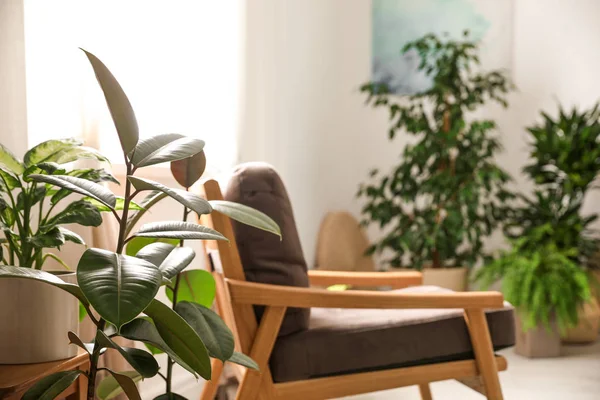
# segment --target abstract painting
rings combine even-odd
[[[410,94],[426,90],[431,84],[431,80],[423,73],[418,71],[419,60],[416,52],[401,53],[401,49],[406,43],[417,39],[429,33],[442,35],[447,33],[449,38],[460,39],[464,30],[468,30],[472,39],[481,41],[482,55],[482,64],[487,68],[511,68],[512,17],[512,0],[372,0],[372,81],[386,83],[394,94]]]

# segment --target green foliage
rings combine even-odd
[[[26,152],[23,162],[5,148],[0,146],[0,225],[6,238],[5,249],[1,262],[6,265],[18,265],[22,267],[41,269],[46,259],[52,258],[65,265],[63,261],[54,254],[45,250],[49,248],[59,248],[69,241],[80,244],[85,244],[80,236],[60,225],[71,223],[87,226],[99,226],[102,221],[99,207],[86,199],[76,200],[57,209],[60,202],[74,192],[97,196],[85,190],[86,186],[94,190],[98,187],[103,188],[95,183],[116,180],[112,175],[103,169],[69,169],[67,164],[78,158],[92,158],[102,162],[107,159],[94,150],[83,146],[80,141],[73,139],[46,140]],[[58,191],[51,186],[55,181],[63,184]]]
[[[371,174],[371,181],[360,186],[357,196],[365,201],[362,211],[364,224],[375,224],[386,233],[369,249],[369,253],[387,251],[392,255],[385,261],[394,267],[406,266],[421,269],[424,264],[432,262],[434,267],[472,265],[482,257],[483,239],[491,234],[505,218],[506,212],[504,203],[514,196],[504,187],[511,177],[495,163],[494,156],[501,148],[500,142],[491,133],[497,128],[494,121],[468,119],[468,113],[491,100],[506,106],[505,96],[511,87],[502,71],[478,72],[475,68],[478,63],[478,45],[467,38],[461,41],[440,39],[432,33],[404,46],[403,53],[417,52],[420,62],[419,69],[432,78],[434,84],[428,90],[398,99],[391,95],[385,82],[372,82],[362,85],[361,91],[368,94],[367,104],[388,109],[390,121],[389,138],[393,139],[400,130],[414,138],[403,150],[400,163],[387,174],[381,174],[375,169]]]
[[[533,249],[529,246],[528,237],[513,242],[513,248],[506,252],[478,272],[477,279],[481,280],[484,288],[496,281],[502,279],[502,290],[507,300],[517,308],[523,317],[523,326],[526,330],[542,324],[551,329],[551,322],[555,319],[561,331],[577,324],[579,306],[589,300],[591,295],[588,277],[585,271],[572,259],[578,252],[577,248],[559,249],[555,244],[549,243]]]

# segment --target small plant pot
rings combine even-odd
[[[525,332],[523,332],[521,318],[515,312],[516,324],[516,339],[515,352],[522,356],[530,358],[544,358],[559,357],[561,354],[561,338],[556,323],[552,321],[550,330],[544,326],[539,326],[532,328]]]
[[[598,332],[600,324],[600,308],[598,302],[594,297],[590,302],[585,304],[580,308],[578,316],[579,321],[577,326],[568,329],[562,339],[564,343],[580,343],[578,344],[592,343],[596,341],[598,337]]]
[[[467,290],[467,285],[468,269],[465,267],[461,267],[457,268],[424,268],[422,272],[423,274],[423,285],[431,285],[449,289],[460,292]]]
[[[0,279],[0,364],[20,364],[39,363],[69,358],[77,355],[77,347],[69,344],[68,331],[78,332],[78,300],[67,292],[50,285],[38,281],[27,279]],[[68,283],[76,283],[76,274],[72,272],[51,272]]]

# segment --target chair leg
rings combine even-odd
[[[494,400],[503,400],[502,392],[499,380],[497,365],[495,359],[493,348],[485,313],[482,309],[470,309],[466,311],[467,323],[476,360],[480,374],[482,378],[485,389],[487,399]]]
[[[419,386],[420,395],[422,400],[432,400],[432,396],[430,388],[428,383],[424,383],[426,384],[421,384],[417,385]]]
[[[218,389],[220,380],[223,370],[224,365],[222,361],[215,359],[211,359],[211,367],[212,371],[211,380],[205,382],[200,398],[200,400],[214,400]]]

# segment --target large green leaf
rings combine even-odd
[[[135,150],[131,156],[131,161],[133,165],[137,166],[149,158],[156,152],[164,148],[164,147],[177,140],[185,137],[184,135],[175,133],[169,133],[167,134],[159,134],[139,141],[136,146]]]
[[[159,242],[166,243],[170,244],[174,246],[179,245],[180,241],[176,239],[167,239],[153,238],[139,237],[135,237],[129,241],[126,246],[125,254],[131,256],[136,256],[141,249],[153,243]]]
[[[196,181],[198,181],[204,172],[206,167],[206,159],[204,151],[201,152],[191,157],[171,162],[170,167],[173,176],[179,184],[186,188],[190,188]]]
[[[157,293],[162,281],[162,275],[156,266],[144,260],[99,249],[93,248],[85,251],[79,262],[77,270],[77,278],[82,291],[94,308],[104,319],[113,324],[119,329],[122,325],[132,320],[144,310]]]
[[[22,162],[9,150],[4,146],[0,143],[0,164],[4,165],[7,168],[13,173],[18,175],[24,172],[25,168]]]
[[[38,233],[33,236],[28,238],[27,241],[37,248],[52,248],[62,246],[65,242],[66,239],[61,231],[58,227],[53,227],[47,231]]]
[[[235,351],[234,351],[233,355],[230,357],[228,361],[231,362],[256,370],[260,370],[258,365],[253,359],[246,355],[242,353]]]
[[[277,235],[281,237],[281,232],[277,223],[267,215],[255,209],[242,204],[228,201],[218,200],[209,201],[209,202],[214,210],[219,212],[239,222]]]
[[[92,198],[83,198],[93,205],[98,211],[103,212],[110,212],[111,209],[100,202]],[[115,205],[114,210],[124,210],[125,199],[123,197],[117,196]],[[133,201],[129,201],[129,210],[142,210],[142,207]]]
[[[141,397],[135,383],[142,380],[144,378],[136,371],[125,371],[117,373],[109,369],[107,369],[110,374],[101,381],[96,390],[96,396],[101,400],[109,400],[114,398],[124,392],[129,400],[141,400]]]
[[[102,222],[102,217],[100,211],[94,205],[87,201],[83,200],[79,200],[71,203],[63,210],[50,219],[47,223],[48,226],[63,224],[74,223],[85,226],[89,226],[98,227]]]
[[[234,337],[231,331],[219,316],[213,311],[208,308],[198,304],[184,301],[185,302],[178,302],[175,307],[175,311],[184,318],[200,337],[208,350],[210,356],[218,359],[222,361],[226,361],[233,355],[234,349]]]
[[[15,188],[21,185],[19,179],[15,176],[13,174],[10,170],[4,167],[0,166],[0,171],[1,187],[5,188],[5,191],[10,191]]]
[[[195,269],[182,272],[179,278],[178,293],[177,297],[178,301],[187,301],[197,303],[207,307],[211,307],[215,297],[216,289],[214,278],[209,272],[204,270]],[[166,294],[169,300],[173,301],[173,292],[170,287],[166,287]]]
[[[46,376],[38,381],[23,395],[22,400],[53,400],[58,397],[61,393],[74,383],[83,372],[79,370],[72,371],[62,371]]]
[[[204,144],[202,140],[186,137],[180,134],[171,133],[167,134],[158,135],[139,141],[131,158],[133,164],[137,167],[143,167],[160,163],[180,160],[197,154],[202,151]]]
[[[71,149],[64,149],[51,157],[47,160],[59,164],[64,164],[72,162],[83,159],[91,159],[104,162],[109,162],[109,160],[97,150],[93,148],[83,146],[79,146]]]
[[[35,146],[26,152],[24,158],[24,163],[26,167],[45,162],[53,162],[52,157],[58,153],[66,149],[70,149],[82,145],[82,141],[72,138],[68,138],[66,139],[54,139],[43,142]]]
[[[108,68],[94,55],[82,49],[88,58],[94,70],[97,79],[103,92],[120,140],[122,148],[125,154],[130,155],[138,142],[139,134],[139,130],[137,122],[132,106],[120,85]]]
[[[79,299],[79,300],[86,305],[90,305],[88,301],[81,290],[77,285],[67,283],[56,276],[47,272],[30,268],[17,267],[15,266],[0,265],[0,279],[5,278],[12,278],[31,279],[46,283],[59,288],[68,292]]]
[[[62,175],[52,176],[34,174],[29,176],[33,181],[48,183],[95,199],[109,207],[114,209],[116,202],[116,197],[110,190],[99,184],[80,178]]]
[[[88,168],[84,169],[76,169],[69,171],[66,175],[73,176],[92,181],[97,183],[100,182],[111,182],[119,185],[120,183],[111,173],[104,169],[100,168]]]
[[[57,227],[64,237],[66,241],[70,241],[77,244],[81,244],[85,245],[84,239],[78,234],[66,228],[59,226]]]
[[[165,277],[169,279],[175,276],[189,265],[196,255],[193,249],[186,247],[176,247],[167,243],[156,242],[143,247],[136,255],[136,257],[149,261],[158,267],[163,275]]]
[[[32,193],[26,192],[21,191],[17,196],[16,206],[17,210],[24,210],[25,206],[25,199],[27,199],[28,207],[30,209],[44,198],[46,193],[46,189],[45,185],[41,185],[36,187]]]
[[[132,176],[128,176],[129,181],[132,183],[136,190],[142,191],[145,190],[158,190],[164,193],[198,214],[208,214],[213,210],[208,201],[192,193],[178,189],[172,189],[160,183],[145,179]]]
[[[204,226],[188,222],[172,221],[168,221],[166,222],[156,222],[143,225],[140,229],[134,236],[141,237],[168,238],[185,240],[186,239],[215,240],[229,240],[218,232],[214,230]]]
[[[160,335],[155,325],[150,321],[144,318],[137,318],[122,327],[121,330],[120,335],[128,339],[136,341],[141,341],[148,345],[158,349],[162,352],[166,353],[176,362],[195,376],[196,376],[196,372],[181,359],[165,342]]]
[[[145,213],[149,211],[151,207],[152,207],[167,196],[167,194],[157,190],[150,193],[140,202],[140,206],[144,209],[131,213],[127,221],[126,231],[126,235],[129,235],[135,225],[141,218]]]
[[[180,316],[174,311],[164,304],[157,300],[153,300],[149,306],[144,311],[153,321],[160,335],[164,341],[179,357],[184,362],[205,379],[211,379],[211,367],[208,352],[201,339],[189,324]]]
[[[140,349],[125,347],[120,346],[112,340],[102,331],[98,330],[96,336],[96,343],[103,347],[117,350],[126,361],[141,375],[145,378],[149,378],[154,376],[158,373],[159,367],[157,362],[151,354]]]

